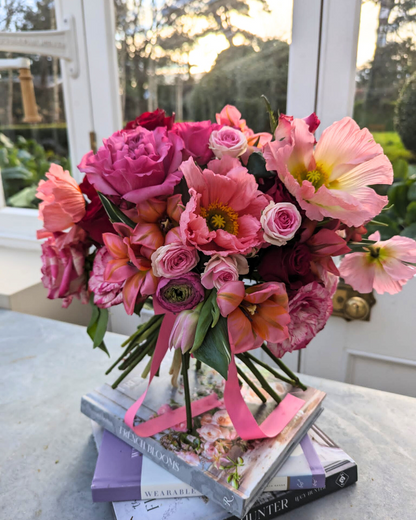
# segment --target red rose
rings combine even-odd
[[[139,116],[134,120],[127,123],[125,127],[126,131],[127,130],[135,129],[138,125],[149,130],[153,130],[158,127],[165,127],[169,130],[171,130],[175,119],[175,115],[173,112],[172,116],[167,116],[164,110],[158,108],[153,112],[145,112]]]
[[[86,213],[78,225],[87,232],[90,238],[95,242],[103,245],[104,243],[102,238],[102,234],[108,232],[114,232],[114,229],[103,206],[95,188],[90,184],[86,176],[80,185],[81,192],[88,197],[91,202],[86,205]]]
[[[315,280],[315,276],[311,270],[311,254],[308,247],[304,244],[297,243],[294,245],[290,245],[279,247],[271,247],[267,249],[259,265],[258,270],[263,280],[268,281],[284,282],[292,290],[296,290],[305,285]]]

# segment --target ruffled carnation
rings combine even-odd
[[[94,303],[101,308],[108,308],[120,304],[123,300],[122,291],[124,284],[123,282],[110,282],[106,281],[104,275],[108,262],[113,259],[105,246],[100,249],[97,252],[94,260],[92,272],[88,284],[90,291],[94,293]]]

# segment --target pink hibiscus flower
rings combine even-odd
[[[315,149],[315,138],[306,121],[292,118],[282,115],[275,133],[276,140],[266,145],[264,151],[267,169],[277,171],[279,177],[289,191],[296,199],[308,218],[320,221],[325,217],[336,218],[349,226],[359,226],[375,217],[387,203],[388,199],[377,194],[369,185],[380,184],[391,184],[393,180],[392,165],[367,129],[361,129],[352,119],[347,117],[333,124],[324,131]]]
[[[182,164],[180,168],[184,174],[191,197],[180,220],[180,226],[181,234],[187,245],[193,246],[209,255],[218,254],[224,256],[235,253],[247,254],[262,244],[263,239],[260,221],[261,213],[268,203],[268,198],[257,189],[257,184],[254,177],[236,160],[229,157],[225,157],[219,161],[214,162],[217,173],[209,169],[202,170],[190,159]]]
[[[350,284],[354,289],[362,293],[369,293],[374,288],[377,293],[382,294],[386,292],[392,294],[400,292],[405,283],[416,275],[416,266],[411,264],[416,264],[416,242],[410,238],[399,236],[395,236],[385,241],[380,241],[380,235],[378,231],[368,238],[377,242],[365,248],[368,251],[349,254],[343,259],[339,270],[346,283]]]

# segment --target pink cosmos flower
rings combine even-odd
[[[328,291],[317,282],[313,282],[303,286],[297,291],[293,293],[293,297],[289,301],[289,313],[290,317],[289,330],[289,338],[278,344],[268,343],[268,347],[277,357],[281,357],[286,353],[305,348],[308,344],[325,325],[332,312],[332,299]]]
[[[81,220],[84,216],[86,211],[85,207],[86,205],[85,200],[77,183],[70,175],[68,171],[64,171],[60,165],[52,163],[48,172],[46,173],[47,181],[41,180],[38,185],[36,197],[42,201],[39,206],[39,219],[44,221],[44,229],[49,232],[56,232],[63,231]],[[38,239],[46,236],[42,230],[38,235]]]
[[[218,130],[214,130],[211,134],[209,141],[209,146],[219,160],[224,156],[228,156],[236,158],[244,154],[247,148],[247,140],[244,134],[241,131],[225,126]]]
[[[350,284],[354,289],[362,293],[369,293],[374,288],[377,293],[382,294],[386,292],[392,294],[400,292],[404,284],[416,275],[416,266],[412,265],[416,263],[416,242],[410,238],[399,236],[395,236],[388,240],[381,242],[379,231],[368,238],[377,242],[365,248],[366,252],[359,252],[350,254],[344,257],[341,263],[340,272],[346,283]]]
[[[197,431],[201,437],[205,440],[209,442],[213,442],[220,438],[221,438],[221,429],[217,426],[213,424],[207,424],[203,426],[197,430]]]
[[[91,151],[84,156],[78,168],[87,175],[89,182],[100,192],[108,196],[120,197],[125,200],[136,204],[145,201],[150,198],[171,195],[176,185],[180,182],[182,175],[178,168],[182,160],[182,152],[184,144],[180,137],[163,127],[158,127],[154,130],[150,131],[142,127],[138,127],[134,129],[118,131],[104,141],[96,154]]]
[[[180,220],[181,235],[185,243],[195,247],[208,255],[218,254],[225,256],[235,253],[246,254],[263,243],[260,221],[261,212],[268,203],[268,198],[257,189],[257,184],[254,177],[242,166],[234,166],[224,174],[217,174],[207,168],[202,172],[195,164],[191,158],[180,166],[184,174],[191,197]],[[230,157],[221,160],[229,165]]]
[[[81,300],[83,304],[88,303],[88,295],[86,277],[84,268],[85,260],[89,246],[86,240],[86,232],[77,226],[73,226],[68,233],[58,232],[48,238],[42,245],[42,282],[45,288],[48,289],[48,299],[63,298],[63,302],[62,307],[67,308],[75,297]]]
[[[213,157],[213,152],[209,147],[209,142],[211,134],[213,130],[218,130],[222,127],[217,124],[212,124],[211,121],[202,121],[198,122],[174,123],[172,131],[184,140],[183,160],[187,160],[189,157],[193,157],[196,162],[200,165],[206,165]]]
[[[123,282],[110,283],[105,280],[104,275],[107,264],[113,258],[106,248],[105,246],[98,250],[94,259],[93,267],[88,284],[89,290],[94,293],[94,303],[101,308],[108,308],[122,303],[123,299],[122,290],[123,286]]]
[[[276,203],[271,201],[268,206],[264,209],[260,221],[264,230],[263,237],[266,242],[279,246],[285,245],[290,240],[294,237],[302,222],[301,216],[295,205],[287,202]]]
[[[180,243],[171,243],[157,249],[152,255],[151,259],[153,272],[156,277],[174,278],[190,271],[198,264],[199,258],[198,253],[195,247],[190,247]]]
[[[310,219],[320,221],[325,217],[340,219],[345,225],[358,227],[378,214],[387,203],[387,198],[377,194],[369,185],[380,184],[391,184],[393,179],[393,170],[390,162],[367,129],[361,129],[352,119],[347,117],[335,123],[324,131],[314,150],[315,138],[304,120],[296,119],[292,120],[286,116],[281,116],[275,134],[276,140],[266,145],[264,151],[267,169],[277,171],[279,177]]]
[[[113,259],[108,262],[105,272],[105,278],[108,282],[117,283],[124,283],[123,290],[123,301],[127,314],[132,315],[138,297],[146,297],[155,293],[158,280],[152,272],[150,258],[154,251],[163,244],[163,238],[157,234],[152,233],[152,225],[139,223],[133,230],[129,226],[122,224],[113,224],[119,235],[108,233],[103,234],[103,239],[108,251]]]
[[[240,275],[248,274],[249,270],[247,259],[242,255],[235,254],[225,257],[218,255],[213,255],[207,263],[206,261],[204,272],[201,277],[201,283],[206,289],[210,289],[214,288],[218,289],[225,283],[231,281],[237,281]]]

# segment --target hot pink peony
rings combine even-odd
[[[152,255],[151,259],[154,276],[168,278],[174,278],[190,271],[198,264],[199,258],[197,250],[193,247],[187,246],[181,243],[171,243],[157,249]]]
[[[36,197],[42,201],[39,206],[39,219],[44,221],[44,227],[47,232],[56,232],[63,231],[82,219],[86,211],[85,207],[86,205],[85,200],[77,183],[70,175],[68,171],[64,171],[60,165],[52,163],[48,172],[46,173],[47,181],[40,180],[37,190]],[[42,231],[38,238],[43,238]]]
[[[416,266],[412,265],[416,263],[416,242],[410,238],[399,236],[395,236],[385,241],[380,241],[380,235],[378,231],[368,238],[375,240],[375,244],[366,247],[366,252],[350,254],[343,258],[340,268],[340,273],[344,280],[356,290],[362,293],[369,293],[374,288],[378,294],[388,293],[393,294],[400,292],[404,284],[416,275]]]
[[[213,255],[205,265],[205,270],[201,277],[201,283],[206,289],[210,289],[214,288],[218,289],[226,282],[238,280],[240,275],[248,274],[249,270],[247,259],[242,255],[235,254],[225,257],[218,255]]]
[[[192,245],[206,254],[211,255],[217,253],[223,256],[235,253],[246,254],[262,244],[263,240],[260,222],[261,211],[268,205],[268,198],[258,190],[254,176],[250,175],[244,167],[235,165],[224,174],[217,174],[207,168],[202,172],[195,164],[191,158],[181,165],[189,190],[191,197],[180,220],[181,235],[187,245]],[[231,158],[227,157],[222,160],[228,164]]]
[[[281,116],[275,134],[276,140],[266,145],[264,151],[267,169],[277,171],[279,177],[310,219],[320,221],[327,217],[339,219],[349,226],[358,226],[378,215],[387,202],[387,197],[380,196],[369,186],[376,184],[392,184],[393,172],[391,164],[380,145],[376,143],[367,129],[361,129],[352,119],[347,117],[325,129],[314,151],[315,137],[309,128],[308,123],[300,119],[291,119],[286,116]]]
[[[209,121],[203,121],[199,122],[175,123],[172,129],[172,131],[181,137],[184,143],[183,160],[193,157],[196,162],[200,165],[206,165],[214,156],[213,151],[210,149],[209,144],[210,137],[212,132],[221,128],[221,126],[217,124],[213,124]]]
[[[332,299],[328,291],[317,282],[313,282],[304,286],[297,290],[293,295],[289,302],[289,313],[290,317],[289,330],[289,338],[279,344],[268,343],[269,348],[277,357],[281,357],[286,353],[305,348],[318,332],[323,329],[328,319],[332,312]]]
[[[80,298],[83,304],[88,303],[87,279],[84,268],[85,260],[89,246],[86,242],[86,234],[82,229],[74,225],[68,233],[57,232],[46,240],[42,245],[42,283],[48,290],[48,299],[63,298],[63,308],[68,307],[74,297]]]
[[[182,161],[183,142],[180,137],[163,127],[157,127],[153,132],[138,126],[135,130],[125,130],[114,133],[111,137],[103,141],[103,145],[95,155],[92,151],[84,156],[78,168],[87,175],[89,182],[100,192],[106,195],[118,197],[137,204],[150,198],[171,195],[176,185],[180,182],[182,175],[178,168]]]
[[[105,246],[98,250],[95,257],[91,274],[88,284],[89,290],[94,293],[94,303],[101,308],[108,308],[112,306],[120,304],[123,300],[122,291],[124,283],[116,282],[111,283],[106,281],[104,275],[108,262],[112,260],[113,258]]]
[[[245,136],[241,131],[225,126],[218,130],[214,130],[211,134],[209,141],[209,146],[219,160],[224,156],[228,156],[236,158],[244,154],[247,148],[247,140]]]
[[[272,200],[263,212],[260,220],[264,232],[263,235],[265,242],[279,246],[285,245],[290,240],[294,237],[302,222],[302,218],[297,208],[293,204],[285,202],[279,203],[274,203]]]

